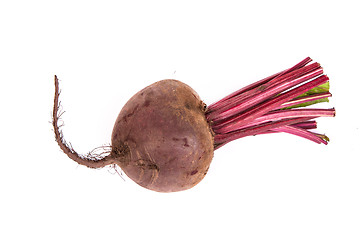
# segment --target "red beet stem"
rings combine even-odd
[[[316,129],[317,127],[317,122],[314,120],[310,121],[308,121],[295,124],[291,125],[293,126],[305,129]]]
[[[235,130],[252,126],[272,121],[277,121],[283,119],[287,119],[303,117],[311,118],[324,117],[333,117],[335,114],[335,110],[334,108],[330,109],[312,109],[307,108],[303,109],[294,109],[274,111],[271,112],[263,115],[255,119],[248,124],[243,126],[243,122],[237,122],[231,125],[228,125],[232,128],[221,128],[216,132],[219,133],[223,133],[230,132],[233,130]]]
[[[289,125],[309,120],[309,118],[296,118],[294,119],[282,120],[274,122],[270,122],[246,128],[234,131],[230,133],[220,134],[216,134],[214,138],[215,144],[215,149],[217,149],[219,145],[220,146],[224,145],[224,144],[237,139],[248,136],[260,134],[269,130],[272,130],[280,127]]]
[[[321,93],[315,94],[308,96],[296,98],[285,103],[280,106],[279,105],[279,109],[282,108],[287,108],[296,105],[312,101],[314,101],[330,97],[333,95],[329,92],[324,92],[326,93]]]
[[[310,140],[316,143],[322,143],[326,145],[327,145],[326,136],[313,133],[309,131],[298,127],[290,126],[284,126],[277,128],[273,129],[273,131],[276,131],[288,133]]]
[[[289,73],[285,75],[281,78],[277,78],[277,81],[273,83],[271,81],[263,86],[257,90],[258,94],[254,93],[250,96],[246,98],[232,101],[227,105],[221,107],[216,111],[209,114],[209,118],[213,121],[217,121],[225,119],[230,116],[236,114],[249,108],[286,90],[291,88],[320,75],[323,73],[322,69],[318,69],[319,65],[311,65],[312,69],[299,69],[296,74]]]
[[[305,138],[318,143],[322,143],[326,144],[329,139],[324,135],[313,133],[307,130],[316,128],[316,122],[310,120],[319,117],[331,117],[335,116],[335,109],[312,109],[306,108],[292,109],[298,107],[305,106],[328,100],[331,95],[328,91],[329,85],[322,85],[328,82],[329,78],[323,74],[323,70],[318,63],[307,64],[312,61],[309,57],[302,61],[293,67],[252,84],[237,91],[232,94],[209,106],[207,111],[206,116],[215,134],[214,139],[216,149],[233,140],[247,136],[267,133],[284,132]]]
[[[290,126],[291,126],[307,130],[310,129],[315,129],[317,128],[317,124],[316,121],[312,120],[314,121],[309,121],[297,123],[289,125]],[[259,133],[258,135],[264,134],[275,133],[281,132],[280,130],[274,131],[276,130],[267,130],[267,131]],[[317,135],[319,134],[314,134]]]
[[[253,120],[278,107],[282,104],[292,99],[297,96],[302,94],[313,88],[322,84],[328,81],[328,77],[323,75],[318,78],[314,80],[282,94],[274,98],[269,99],[268,101],[264,102],[245,112],[238,115],[228,117],[225,121],[215,122],[213,129],[216,132],[217,129],[222,128],[224,132],[228,128],[230,132],[232,129],[231,125],[237,122],[241,122],[241,125],[245,125],[249,123]]]
[[[303,60],[294,66],[286,70],[280,72],[268,77],[251,84],[227,96],[217,102],[214,103],[208,106],[208,112],[213,112],[211,111],[215,110],[221,106],[221,104],[230,99],[243,93],[256,88],[266,83],[275,78],[283,75],[300,68],[311,62],[313,60],[309,57],[308,57]]]

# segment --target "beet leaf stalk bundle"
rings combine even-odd
[[[329,101],[328,98],[332,96],[329,90],[329,78],[323,74],[323,70],[319,63],[313,63],[309,64],[312,60],[308,57],[293,67],[254,83],[232,94],[209,106],[205,115],[210,123],[215,134],[215,149],[220,147],[229,142],[236,139],[251,135],[276,132],[284,132],[296,135],[318,143],[328,144],[329,138],[324,135],[311,132],[309,129],[316,129],[316,123],[313,119],[320,117],[331,117],[335,116],[335,109],[303,108],[316,103]]]
[[[138,184],[148,189],[160,192],[172,192],[185,190],[193,187],[203,179],[209,168],[215,150],[236,139],[253,135],[283,132],[295,135],[317,143],[328,144],[329,138],[325,135],[310,131],[317,127],[316,118],[321,117],[335,117],[335,109],[308,108],[308,106],[322,102],[327,102],[331,94],[329,90],[329,78],[324,74],[321,66],[308,57],[294,66],[278,73],[249,85],[208,106],[203,103],[197,93],[187,85],[179,81],[170,79],[159,81],[143,89],[134,95],[122,108],[117,118],[112,132],[111,145],[108,151],[96,154],[94,150],[86,155],[79,154],[64,140],[59,121],[61,115],[59,98],[60,92],[58,79],[55,75],[55,93],[53,115],[53,124],[56,141],[67,156],[79,164],[92,168],[100,168],[108,165],[117,164],[127,176]]]

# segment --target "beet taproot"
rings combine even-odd
[[[113,164],[118,165],[127,176],[142,187],[159,192],[174,192],[188,189],[198,184],[205,176],[210,166],[215,150],[236,139],[247,136],[270,133],[285,132],[305,138],[317,143],[327,144],[329,140],[327,136],[309,131],[316,128],[316,123],[313,119],[319,117],[335,117],[335,109],[315,109],[306,107],[316,103],[327,101],[330,96],[328,80],[319,63],[308,64],[313,60],[307,58],[294,66],[243,88],[207,107],[194,90],[187,85],[177,80],[169,79],[157,82],[143,89],[134,95],[124,106],[117,117],[113,130],[111,140],[111,149],[108,154],[92,154],[82,155],[77,153],[64,139],[58,123],[61,116],[59,101],[60,90],[58,79],[55,75],[55,93],[53,115],[53,124],[56,140],[62,150],[72,159],[82,165],[93,168],[99,168]]]

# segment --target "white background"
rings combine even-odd
[[[360,20],[357,1],[306,1],[185,1],[14,1],[0,2],[0,104],[1,108],[0,239],[261,239],[360,239],[360,143],[358,99],[359,83],[359,26]],[[167,78],[176,78],[192,86],[208,104],[252,82],[291,66],[308,56],[321,63],[331,80],[332,99],[325,107],[336,107],[337,118],[319,120],[319,132],[327,134],[332,141],[326,146],[284,134],[249,137],[233,142],[216,151],[209,173],[203,181],[193,189],[179,193],[163,194],[143,189],[125,177],[125,181],[111,169],[92,170],[78,165],[63,154],[55,143],[50,122],[53,99],[53,77],[56,73],[61,80],[64,129],[64,134],[78,152],[85,153],[94,148],[109,143],[113,124],[120,109],[133,94],[153,82]]]

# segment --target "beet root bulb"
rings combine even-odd
[[[112,156],[118,159],[117,163],[126,174],[130,178],[143,187],[160,192],[169,192],[185,190],[194,186],[200,182],[206,174],[210,165],[213,155],[214,147],[212,132],[205,117],[205,105],[194,90],[182,82],[174,80],[162,80],[147,87],[136,94],[126,103],[117,118],[112,135]]]

